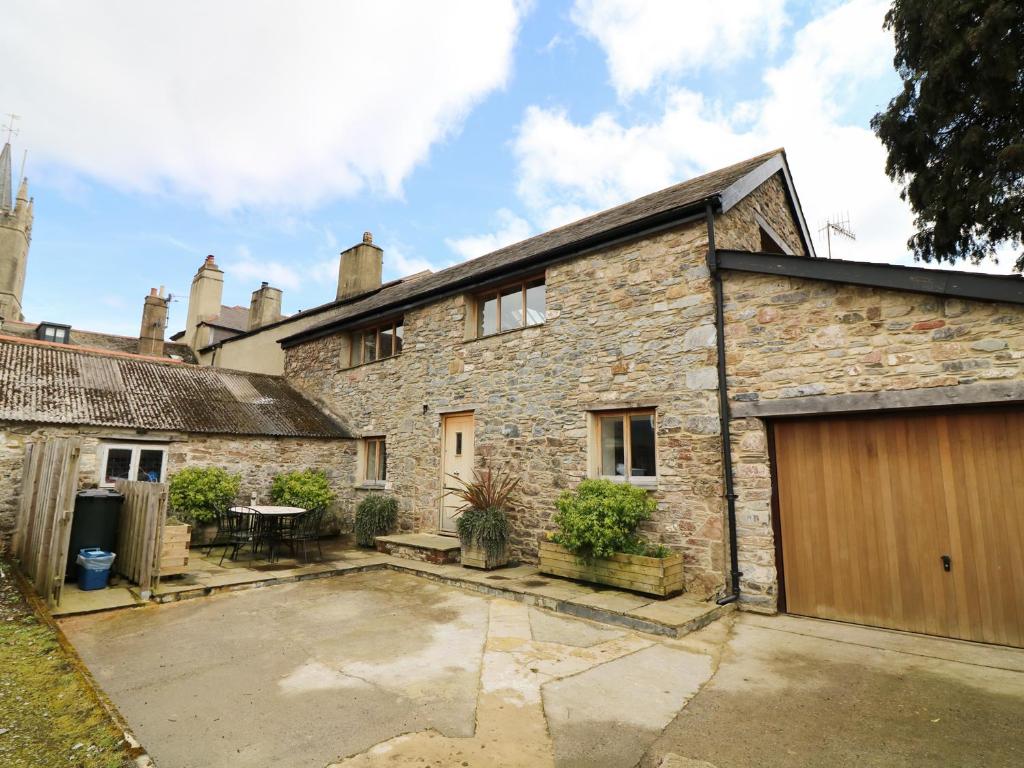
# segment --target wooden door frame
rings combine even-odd
[[[473,421],[474,436],[473,440],[474,454],[473,458],[475,464],[475,412],[472,408],[462,411],[448,412],[441,414],[440,445],[440,495],[435,529],[439,535],[455,535],[454,533],[442,530],[442,524],[445,506],[446,492],[445,442],[447,431],[448,420],[454,418],[471,417]]]
[[[781,613],[787,613],[786,589],[782,537],[782,527],[778,480],[775,434],[775,419],[765,419],[765,426],[769,467],[769,476],[771,485],[770,504],[771,526],[773,537],[777,591],[777,611]]]

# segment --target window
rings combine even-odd
[[[149,482],[162,482],[165,476],[166,448],[161,446],[122,444],[101,445],[99,483],[100,487],[113,487],[117,480],[135,480]]]
[[[70,330],[69,326],[44,322],[39,324],[36,330],[36,336],[41,340],[58,343],[69,343]]]
[[[545,278],[541,276],[504,286],[496,290],[485,292],[477,297],[477,336],[481,337],[529,326],[545,323],[546,311]]]
[[[404,343],[404,331],[402,318],[384,324],[362,329],[351,334],[351,343],[350,366],[356,366],[397,355],[402,351]]]
[[[368,483],[384,483],[387,478],[386,466],[387,462],[386,442],[384,437],[364,438],[364,461],[363,482]]]
[[[656,481],[656,446],[655,413],[652,409],[609,413],[598,413],[594,415],[596,426],[596,473],[601,477],[620,481],[651,484]]]

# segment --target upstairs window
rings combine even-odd
[[[546,318],[546,297],[545,280],[543,275],[510,284],[478,295],[476,299],[477,322],[476,327],[478,337],[482,337],[544,323]]]
[[[38,339],[46,341],[65,344],[69,342],[70,330],[70,326],[51,323],[40,323],[36,330],[36,334]]]
[[[402,351],[404,343],[404,331],[402,318],[386,323],[362,329],[351,334],[350,366],[356,366],[397,355]]]

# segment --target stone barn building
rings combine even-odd
[[[779,149],[413,281],[375,286],[334,309],[332,318],[283,338],[286,379],[343,418],[357,440],[351,468],[353,498],[378,489],[401,501],[403,530],[453,532],[453,504],[443,491],[443,477],[501,463],[522,478],[521,502],[513,513],[515,555],[530,562],[549,529],[557,494],[590,476],[646,487],[659,504],[646,535],[684,555],[687,589],[698,596],[738,599],[745,608],[796,613],[1024,646],[1024,408],[1024,281],[1018,278],[824,260],[814,253],[784,153]]]

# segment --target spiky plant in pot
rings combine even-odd
[[[468,481],[449,475],[456,485],[445,489],[465,503],[457,511],[457,530],[463,547],[462,560],[464,565],[489,569],[508,563],[508,546],[511,530],[507,514],[514,493],[521,479],[513,477],[505,466],[496,470],[489,469],[474,470],[473,480]]]

